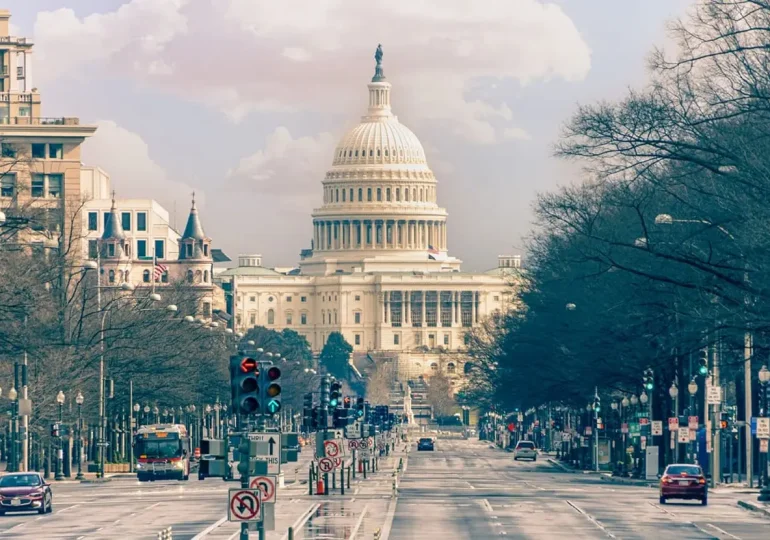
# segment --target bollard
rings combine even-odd
[[[343,465],[340,471],[340,490],[341,488],[340,494],[343,495],[345,494],[345,471],[344,462]]]
[[[289,527],[288,530],[288,540],[294,540],[294,531],[293,527]]]
[[[319,495],[323,495],[325,490],[325,485],[323,480],[319,476],[316,482],[316,494]]]
[[[348,467],[347,482],[348,486],[347,484],[348,489],[350,489],[351,479],[351,470],[354,477],[355,473],[355,468],[351,466],[352,467]]]
[[[395,472],[394,472],[392,476],[392,496],[394,499],[397,495],[398,486],[397,483],[397,476]]]
[[[362,462],[363,468],[362,466],[363,474],[363,478],[366,479],[367,477],[367,468],[368,460],[366,460]]]
[[[312,487],[314,478],[313,477],[313,467],[312,462],[309,467],[309,476],[308,483],[309,495],[313,495],[313,489]]]
[[[324,490],[323,494],[328,496],[329,494],[329,488],[328,473],[324,473],[323,483],[324,485]]]

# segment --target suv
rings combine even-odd
[[[418,445],[417,447],[418,451],[427,450],[434,451],[434,442],[432,438],[422,438],[418,440]]]
[[[530,441],[519,441],[516,446],[514,450],[514,460],[525,459],[530,459],[536,462],[537,456],[537,451],[534,442]]]

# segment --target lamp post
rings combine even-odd
[[[673,407],[673,416],[678,417],[679,415],[678,410],[679,408],[677,404],[679,392],[678,388],[673,381],[669,390],[669,394],[671,398]],[[672,454],[670,463],[675,463],[679,460],[677,459],[678,453],[678,442],[672,450]]]
[[[690,396],[690,406],[689,404],[690,415],[695,416],[693,413],[695,412],[695,396],[698,391],[698,386],[694,378],[693,378],[688,385],[688,392]],[[694,441],[691,440],[689,445],[691,450],[689,450],[691,462],[694,463],[696,462],[695,452]]]
[[[64,480],[63,471],[63,435],[62,431],[63,415],[63,407],[65,399],[65,394],[60,390],[55,398],[59,406],[59,423],[57,464],[55,476],[55,480]]]
[[[83,480],[84,476],[82,470],[83,445],[82,434],[82,406],[84,401],[84,397],[80,391],[79,391],[76,397],[76,403],[78,407],[77,437],[78,444],[77,445],[78,456],[77,460],[78,468],[76,478],[76,480]]]
[[[149,420],[149,414],[151,409],[150,409],[149,405],[145,405],[143,409],[144,415],[144,424],[146,424],[150,423]]]
[[[617,450],[615,447],[617,443],[617,434],[619,427],[619,421],[616,429],[615,424],[615,414],[618,410],[619,406],[618,402],[614,401],[609,404],[613,412],[613,430],[612,428],[613,437],[612,444],[613,448],[610,449],[611,461],[611,467],[615,467],[616,463],[617,454]]]
[[[9,464],[12,466],[8,468],[14,473],[17,469],[18,460],[17,451],[18,413],[18,405],[17,403],[18,393],[14,385],[9,392],[8,396],[12,403],[11,434],[10,457]]]
[[[770,406],[770,396],[768,395],[770,388],[770,371],[765,364],[761,369],[758,374],[764,400],[760,400],[759,406],[762,412],[762,417],[767,418],[770,414],[768,410]],[[765,502],[770,502],[770,485],[768,485],[768,452],[763,452],[763,470],[762,468],[763,479],[762,488],[758,497],[758,501]]]
[[[152,410],[154,417],[154,421],[155,423],[159,423],[160,422],[159,417],[159,408],[155,405]]]

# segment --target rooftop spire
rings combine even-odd
[[[383,54],[382,45],[378,44],[374,57],[376,61],[375,75],[372,79],[372,82],[381,82],[386,80],[382,66],[382,62]]]
[[[101,239],[112,239],[121,240],[125,239],[125,234],[120,221],[116,207],[115,192],[113,189],[112,196],[112,201],[110,213],[107,215],[104,232]]]
[[[195,200],[195,194],[193,191],[192,196],[192,203],[190,213],[188,219],[182,238],[187,239],[204,240],[206,237],[198,216]]]

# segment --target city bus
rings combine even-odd
[[[136,458],[136,468],[138,481],[146,481],[160,479],[167,479],[188,480],[190,472],[190,439],[186,426],[178,424],[158,424],[142,426],[137,430],[134,442],[134,454]]]

